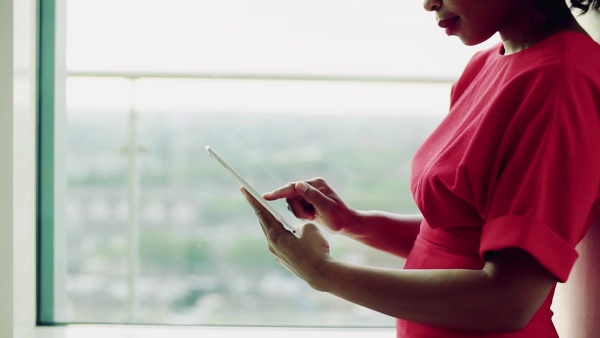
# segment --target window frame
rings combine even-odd
[[[55,234],[63,229],[57,225],[63,224],[64,214],[57,212],[56,204],[65,193],[65,187],[62,166],[64,154],[56,144],[60,142],[60,135],[64,135],[65,113],[65,85],[66,71],[65,67],[66,51],[55,47],[66,44],[66,0],[44,0],[38,2],[39,49],[38,56],[39,77],[38,150],[38,253],[38,293],[37,322],[41,325],[57,324],[54,320],[56,311],[61,309],[60,297],[65,291],[61,286],[65,284],[63,279],[57,280],[57,276],[65,276],[55,271],[66,271],[65,256],[65,246],[57,243],[61,237]]]
[[[36,154],[37,50],[37,0],[8,0],[0,2],[0,43],[3,47],[0,51],[0,164],[0,233],[0,269],[3,275],[0,281],[0,336],[13,337],[25,337],[35,326],[36,291]]]

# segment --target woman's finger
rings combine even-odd
[[[307,183],[303,182],[298,182],[295,186],[297,192],[300,196],[302,200],[305,205],[302,207],[308,208],[305,206],[310,205],[314,213],[325,214],[330,210],[331,210],[338,204],[337,201],[328,196],[327,193],[323,187],[319,188]],[[308,210],[303,211],[307,212]]]
[[[304,220],[315,220],[316,212],[314,206],[305,200],[301,198],[287,198],[286,201],[288,205],[288,209],[293,213],[295,217]]]
[[[264,233],[268,238],[272,238],[276,234],[282,233],[291,234],[288,230],[286,230],[280,222],[259,202],[244,188],[240,188],[242,192],[253,209],[255,213],[258,218]]]
[[[275,200],[283,198],[289,198],[294,196],[298,194],[296,193],[295,188],[295,184],[296,183],[292,182],[286,185],[276,189],[270,192],[263,194],[263,198],[267,200]]]

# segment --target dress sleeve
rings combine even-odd
[[[561,74],[560,85],[556,84],[556,73],[551,82],[543,76],[534,76],[534,81],[526,81],[517,91],[522,102],[509,123],[499,151],[497,168],[483,217],[484,223],[480,248],[480,255],[485,258],[486,253],[506,248],[520,248],[532,255],[562,283],[566,280],[578,256],[575,248],[599,210],[598,199],[600,183],[600,103],[597,97],[598,85],[594,88],[584,77]]]

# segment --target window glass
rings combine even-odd
[[[65,133],[55,147],[64,147],[65,199],[54,203],[63,220],[54,224],[66,247],[60,254],[66,268],[57,270],[55,310],[55,322],[226,325],[392,326],[394,319],[313,290],[276,263],[267,248],[257,220],[241,194],[237,184],[203,149],[209,143],[262,193],[293,180],[322,176],[355,208],[417,213],[409,188],[410,161],[414,151],[447,111],[451,84],[475,50],[449,38],[436,25],[434,15],[424,11],[419,1],[379,0],[143,0],[67,0],[66,47],[67,68]],[[344,237],[326,234],[332,244],[332,255],[337,259],[360,264],[401,268],[405,260],[373,250]],[[286,214],[283,203],[274,204]]]

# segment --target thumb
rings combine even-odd
[[[316,225],[312,223],[304,223],[300,225],[298,230],[300,230],[300,231],[303,236],[308,235],[314,236],[312,235],[317,234],[320,232]]]
[[[322,211],[330,209],[335,203],[335,201],[328,197],[323,192],[311,185],[301,181],[296,183],[295,184],[295,188],[298,193],[318,211],[322,212]]]
[[[329,254],[330,249],[329,244],[321,232],[315,224],[311,223],[303,223],[299,229],[301,234],[301,238],[305,238],[309,240],[309,242],[316,247],[320,247],[321,250],[325,250],[325,253]]]

